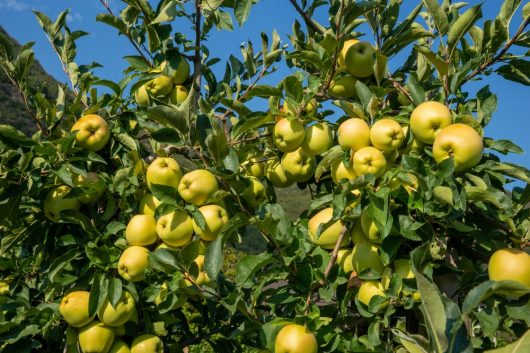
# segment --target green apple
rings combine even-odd
[[[324,225],[331,221],[333,216],[333,210],[331,207],[322,210],[313,216],[308,223],[308,232],[311,242],[325,249],[333,249],[339,238],[341,232],[342,232],[344,225],[341,220],[337,220],[325,229]],[[345,234],[341,246],[346,246],[349,242],[350,238],[349,234]],[[318,230],[322,224],[322,230],[319,237],[317,236]]]
[[[344,41],[344,42],[338,57],[338,63],[339,67],[341,67],[345,65],[345,60],[348,49],[353,45],[359,42],[359,40],[357,39],[351,39]]]
[[[313,177],[316,166],[316,158],[306,152],[302,147],[292,152],[285,153],[281,160],[281,164],[287,178],[296,182],[304,182],[308,180]]]
[[[110,349],[108,353],[129,353],[131,352],[129,347],[124,341],[120,340],[115,340]]]
[[[163,185],[172,187],[177,191],[182,175],[181,167],[175,159],[167,157],[158,157],[151,163],[147,169],[146,176],[148,186],[151,190],[153,184],[158,185]]]
[[[173,82],[171,78],[165,75],[161,75],[146,83],[145,86],[146,91],[153,97],[164,97],[169,94],[173,87]]]
[[[154,216],[155,212],[157,208],[161,203],[153,194],[149,193],[146,192],[142,197],[140,200],[139,209],[140,214]]]
[[[227,213],[225,209],[218,205],[213,204],[211,205],[206,205],[199,208],[199,212],[201,213],[204,218],[205,222],[205,228],[201,229],[199,225],[193,219],[193,228],[196,234],[199,235],[201,239],[208,241],[212,241],[216,239],[220,232],[223,226],[228,223],[228,217]]]
[[[371,219],[365,208],[361,214],[360,220],[363,231],[363,233],[367,236],[369,240],[373,242],[379,243],[381,242],[380,237],[380,232],[372,218]]]
[[[269,181],[276,187],[281,188],[285,188],[291,186],[294,182],[294,180],[288,178],[280,162],[276,160],[270,160],[267,164],[266,172],[266,176]]]
[[[451,112],[444,104],[434,101],[427,101],[417,106],[413,111],[410,118],[410,128],[415,138],[426,144],[433,144],[436,136],[446,127],[452,124],[452,117]]]
[[[355,244],[369,241],[367,237],[362,228],[362,224],[360,220],[358,220],[355,224],[352,230],[351,235],[352,242]]]
[[[333,132],[329,125],[325,123],[317,123],[310,126],[305,129],[305,137],[301,145],[302,149],[307,153],[314,156],[320,155],[328,150],[331,146],[333,142]]]
[[[195,280],[198,286],[199,285],[206,285],[210,283],[211,283],[211,281],[206,272],[204,268],[205,260],[205,256],[203,255],[198,255],[196,259],[194,261],[196,264],[198,268],[198,275]]]
[[[148,259],[149,251],[147,248],[140,246],[129,246],[121,255],[118,264],[118,272],[125,280],[133,282],[142,281],[145,277],[145,271],[148,265]]]
[[[460,172],[471,168],[478,164],[482,157],[484,147],[482,137],[470,126],[463,124],[452,124],[442,130],[435,138],[432,151],[435,160],[438,164],[448,158],[453,158],[455,171]]]
[[[353,250],[351,249],[340,249],[337,254],[337,258],[336,263],[340,265],[344,271],[344,272],[348,273],[353,271],[352,254]]]
[[[154,217],[150,215],[134,215],[128,223],[126,228],[125,235],[127,241],[129,245],[146,246],[153,244],[158,241],[157,231],[157,223]]]
[[[200,206],[206,203],[213,193],[218,190],[218,183],[214,174],[208,170],[202,169],[198,169],[185,174],[180,181],[178,187],[178,191],[183,200],[196,206]]]
[[[154,335],[150,334],[144,334],[134,339],[134,340],[131,346],[131,353],[164,353],[164,346],[162,340],[158,337]]]
[[[266,166],[266,162],[261,160],[258,158],[254,158],[250,160],[249,159],[247,166],[246,165],[247,171],[247,173],[252,176],[258,178],[262,178],[265,174]]]
[[[185,245],[192,239],[193,233],[193,223],[191,218],[185,211],[174,211],[160,217],[156,224],[156,232],[162,241],[172,247],[180,247]]]
[[[523,250],[511,248],[504,248],[496,251],[493,254],[490,258],[488,264],[488,272],[490,280],[496,281],[509,280],[515,281],[527,286],[530,287],[530,255],[523,251]]]
[[[289,118],[283,118],[276,123],[274,128],[273,133],[274,142],[280,151],[285,152],[290,152],[296,150],[302,143],[305,137],[305,130],[303,125],[295,118],[287,119]]]
[[[349,72],[355,77],[360,78],[365,78],[371,76],[374,72],[374,66],[376,58],[376,52],[370,43],[364,41],[360,41],[350,46],[347,51],[345,56],[344,63]]]
[[[333,182],[337,185],[342,179],[351,180],[357,178],[357,176],[353,168],[353,161],[350,161],[350,166],[347,168],[342,159],[332,162],[331,169],[331,174]]]
[[[76,198],[72,198],[67,195],[71,189],[69,186],[63,185],[50,190],[44,202],[44,212],[46,217],[50,220],[54,222],[59,222],[60,218],[60,212],[67,210],[79,210],[81,206],[80,201]]]
[[[131,317],[136,307],[136,303],[132,295],[127,291],[123,291],[121,297],[117,303],[116,306],[112,306],[107,297],[98,311],[98,317],[100,321],[106,325],[111,326],[120,326],[126,323]]]
[[[79,329],[79,345],[83,353],[108,353],[115,337],[114,328],[106,325],[96,320],[84,326]]]
[[[186,87],[178,85],[177,85],[172,88],[172,89],[169,94],[169,100],[172,104],[176,105],[180,104],[184,102],[188,96],[189,93]]]
[[[351,118],[343,122],[342,122],[338,129],[338,141],[340,146],[345,150],[351,149],[355,151],[354,152],[364,147],[370,146],[370,128],[367,123],[363,120],[358,118]]]
[[[181,57],[178,65],[176,69],[171,76],[174,84],[181,85],[188,79],[190,72],[190,66],[188,62],[185,58]],[[165,66],[169,64],[166,60],[160,65],[161,71],[165,71]]]
[[[134,94],[136,103],[141,106],[149,106],[151,103],[151,99],[146,89],[145,85],[146,84],[142,85],[136,90]]]
[[[357,298],[359,301],[367,306],[369,305],[371,299],[376,296],[386,297],[382,284],[378,281],[374,281],[366,281],[362,283],[357,294]],[[380,309],[385,308],[388,304],[388,300],[381,304]]]
[[[352,254],[352,261],[354,269],[359,275],[362,272],[367,269],[372,269],[376,271],[381,274],[384,270],[384,267],[382,263],[378,253],[379,247],[376,245],[368,241],[362,242],[357,242],[354,246]]]
[[[275,340],[275,344],[274,353],[318,353],[318,343],[314,334],[305,327],[297,324],[290,324],[283,327],[278,333]]]
[[[72,132],[76,131],[76,141],[82,148],[88,151],[96,152],[105,147],[111,136],[109,128],[106,122],[102,117],[93,114],[89,114],[78,119],[73,125],[71,129]]]
[[[87,291],[73,291],[64,296],[59,307],[59,311],[64,319],[70,326],[77,327],[81,327],[86,325],[94,319],[94,315],[89,317],[89,301],[90,293]]]
[[[355,96],[357,93],[355,83],[356,85],[357,79],[350,75],[345,67],[341,67],[343,68],[338,69],[333,79],[330,84],[328,92],[332,96],[340,98],[349,98]]]
[[[402,145],[405,138],[401,125],[396,121],[388,118],[384,118],[374,123],[370,130],[370,140],[373,146],[380,150],[385,151],[392,151],[397,149]]]
[[[254,177],[249,177],[250,185],[246,187],[242,194],[243,198],[250,207],[256,208],[265,201],[267,200],[266,188],[259,180],[258,178]]]
[[[100,178],[98,174],[93,172],[89,172],[86,177],[78,174],[72,177],[73,186],[82,188],[86,190],[83,195],[76,197],[82,204],[93,204],[99,200],[105,192],[106,188],[106,184],[104,180]]]
[[[380,176],[385,172],[387,165],[386,159],[382,152],[374,147],[368,146],[360,149],[354,154],[353,159],[353,168],[355,172],[358,176],[369,174],[373,174],[376,178]]]

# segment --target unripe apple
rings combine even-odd
[[[357,39],[350,39],[345,41],[344,42],[342,48],[339,54],[337,64],[341,67],[345,65],[345,59],[348,49],[353,45],[359,42],[359,40]]]
[[[275,340],[275,344],[274,353],[318,353],[318,343],[314,334],[305,327],[297,324],[290,324],[283,327],[278,333]]]
[[[287,178],[296,182],[304,182],[308,180],[313,177],[316,166],[316,159],[313,155],[309,155],[304,149],[300,148],[292,152],[285,153],[281,160],[281,164]]]
[[[353,271],[352,254],[353,249],[340,249],[337,254],[337,259],[336,263],[340,265],[344,271],[344,272],[348,273]]]
[[[342,159],[335,161],[331,166],[331,174],[333,182],[337,184],[343,179],[351,180],[357,178],[357,176],[353,168],[353,162],[351,159],[349,167],[346,167]]]
[[[98,317],[100,321],[106,325],[111,326],[120,326],[126,323],[130,319],[134,312],[136,307],[136,303],[132,295],[127,291],[123,291],[120,299],[114,308],[107,297],[98,311]]]
[[[332,220],[333,214],[333,208],[327,208],[320,211],[311,218],[308,223],[308,231],[311,242],[325,249],[333,249],[343,229],[344,225],[340,219],[336,221],[326,228],[322,228],[322,231],[318,237],[317,236],[318,229],[321,224],[323,226]],[[350,237],[346,233],[340,246],[347,246]]]
[[[77,143],[84,149],[88,151],[96,152],[102,149],[106,145],[110,138],[110,131],[106,122],[102,117],[93,114],[89,114],[78,119],[73,125],[71,129],[72,132],[77,131],[76,138]]]
[[[134,94],[136,103],[141,106],[148,106],[151,104],[151,100],[148,93],[144,83],[144,85],[142,85],[136,90]]]
[[[197,169],[185,174],[180,181],[178,187],[178,191],[183,200],[196,206],[200,206],[206,203],[213,193],[218,190],[218,182],[213,173],[204,169]]]
[[[258,178],[262,178],[265,175],[266,165],[265,161],[261,161],[261,160],[257,158],[250,159],[247,165],[247,173],[254,177]]]
[[[226,210],[218,205],[213,204],[211,205],[206,205],[199,208],[199,210],[203,216],[205,221],[205,229],[201,229],[197,223],[193,219],[193,228],[196,234],[200,236],[201,239],[208,241],[212,241],[216,239],[220,232],[222,228],[229,221],[228,216]]]
[[[189,93],[187,88],[183,86],[177,85],[172,88],[172,89],[169,94],[169,101],[173,104],[177,105],[183,103],[186,99],[187,98]]]
[[[79,345],[83,353],[108,353],[115,337],[114,328],[106,325],[96,320],[95,320],[79,329]]]
[[[378,253],[379,247],[368,241],[363,242],[357,242],[354,246],[352,254],[352,261],[354,269],[359,275],[362,272],[367,269],[373,269],[379,273],[383,273],[384,267],[382,263]]]
[[[506,248],[495,251],[490,258],[488,264],[488,272],[490,280],[498,281],[505,280],[510,280],[518,282],[529,287],[530,287],[530,255],[519,249]]]
[[[318,104],[318,103],[315,99],[311,99],[306,105],[305,108],[302,109],[301,116],[311,116],[315,114],[317,110]],[[286,100],[283,105],[282,110],[287,114],[296,115],[296,113],[295,109],[291,109],[288,104]]]
[[[410,118],[410,127],[415,138],[424,143],[431,144],[434,142],[435,138],[441,131],[443,129],[452,123],[452,116],[450,111],[444,104],[434,101],[427,101],[417,106],[413,111]]]
[[[205,256],[203,255],[198,255],[196,259],[194,261],[196,264],[198,268],[198,275],[195,280],[197,285],[206,285],[210,283],[211,281],[209,277],[204,268],[205,260]]]
[[[360,220],[358,220],[355,224],[352,230],[351,235],[352,242],[355,244],[369,241],[367,237],[362,228],[362,225]]]
[[[249,206],[253,208],[257,208],[260,204],[267,200],[266,188],[259,180],[258,178],[253,177],[249,177],[250,185],[243,191],[242,196]]]
[[[434,140],[433,149],[433,156],[436,162],[440,163],[448,158],[453,157],[455,172],[463,171],[471,168],[478,164],[481,160],[484,147],[482,137],[470,126],[463,124],[452,124],[441,131]]]
[[[280,162],[278,161],[272,160],[267,163],[266,172],[266,177],[270,180],[271,184],[279,188],[285,188],[291,186],[294,182],[294,180],[288,178]]]
[[[320,155],[328,150],[331,146],[333,142],[333,132],[329,125],[325,123],[318,123],[305,128],[305,137],[303,141],[301,146],[304,151],[310,155]]]
[[[118,272],[125,280],[133,282],[142,281],[145,277],[145,271],[148,265],[148,257],[149,251],[147,248],[140,246],[131,246],[124,250],[124,251],[120,257],[118,264]]]
[[[134,215],[131,219],[127,225],[126,229],[125,234],[126,239],[129,245],[146,246],[153,244],[158,241],[158,237],[156,231],[156,227],[157,223],[154,217],[149,215]]]
[[[153,97],[163,97],[169,94],[173,87],[173,82],[171,78],[165,75],[161,75],[146,83],[145,86],[146,91]]]
[[[134,339],[134,340],[131,346],[131,353],[164,353],[164,346],[162,340],[158,337],[154,335],[150,334],[144,334]]]
[[[149,216],[154,216],[155,212],[157,208],[161,203],[153,194],[149,193],[145,193],[140,200],[139,209],[140,214],[151,215]]]
[[[191,218],[185,211],[174,211],[164,215],[159,218],[156,224],[156,232],[163,242],[173,247],[180,247],[186,245],[191,239],[193,235],[193,223]]]
[[[182,177],[181,167],[175,159],[167,157],[158,157],[151,163],[147,169],[146,176],[148,186],[151,190],[153,184],[159,185],[163,185],[172,187],[176,190],[178,190],[179,183]]]
[[[387,165],[386,159],[382,152],[374,147],[368,146],[369,147],[364,147],[355,152],[353,159],[353,168],[355,172],[358,176],[369,174],[373,174],[376,178],[380,176],[385,172]]]
[[[357,299],[362,303],[368,306],[372,297],[377,296],[386,297],[382,284],[378,281],[365,281],[361,285],[357,294]],[[388,301],[384,301],[379,308],[382,309],[388,305]]]
[[[364,147],[370,146],[370,128],[367,123],[363,120],[358,118],[351,118],[343,122],[342,122],[338,129],[338,141],[340,146],[345,150],[354,149],[352,150],[356,151]]]
[[[190,66],[188,62],[185,58],[181,57],[178,65],[176,69],[172,75],[171,76],[174,84],[180,85],[184,83],[188,78],[190,73]],[[162,63],[160,67],[161,71],[163,71],[168,63],[167,61],[162,62]]]
[[[366,210],[364,210],[361,215],[360,220],[363,231],[363,233],[367,236],[370,241],[379,243],[381,241],[380,236],[380,232],[372,218],[371,219]]]
[[[348,73],[347,74],[347,70],[345,67],[338,69],[333,80],[332,80],[330,84],[329,91],[330,95],[341,98],[349,98],[355,96],[357,92],[355,86],[357,79]]]
[[[106,188],[106,184],[104,180],[100,178],[98,174],[93,172],[89,172],[86,177],[79,174],[72,177],[72,182],[75,187],[81,187],[86,190],[83,195],[76,197],[82,204],[92,204],[98,201],[105,192]]]
[[[50,220],[54,222],[59,222],[60,218],[60,212],[67,210],[79,210],[81,206],[78,200],[67,195],[71,189],[69,186],[63,185],[50,190],[44,202],[44,212],[46,217]]]
[[[391,119],[386,118],[379,120],[371,127],[370,132],[370,140],[373,146],[383,151],[391,151],[395,150],[401,146],[405,138],[402,127],[399,123]]]
[[[374,65],[376,58],[376,52],[370,43],[364,41],[360,41],[350,46],[347,51],[345,57],[344,64],[352,75],[358,78],[365,78],[371,76],[374,72]]]
[[[293,119],[283,118],[276,123],[274,128],[273,133],[274,142],[280,151],[285,152],[290,152],[296,150],[302,143],[305,137],[305,130],[303,125],[297,119]]]
[[[94,319],[94,315],[89,317],[89,301],[90,293],[87,291],[73,291],[64,296],[61,302],[59,309],[60,312],[65,321],[71,326],[76,327],[81,327],[86,325]]]
[[[129,347],[124,341],[120,340],[115,340],[110,349],[108,353],[129,353],[131,352]]]

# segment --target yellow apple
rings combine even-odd
[[[142,85],[136,90],[134,94],[135,98],[135,102],[139,105],[144,106],[148,106],[151,104],[151,100],[148,93],[144,83],[144,85]]]
[[[490,258],[488,264],[488,272],[490,280],[498,281],[505,280],[510,280],[518,282],[529,287],[530,287],[530,255],[520,249],[508,248],[496,250]]]
[[[349,98],[355,96],[357,92],[355,86],[357,79],[346,72],[346,68],[340,68],[337,72],[333,80],[331,81],[328,92],[332,96],[340,98]]]
[[[76,327],[81,327],[86,325],[91,322],[94,318],[94,316],[89,316],[89,301],[90,293],[87,291],[73,291],[64,296],[61,302],[59,309],[60,312],[65,321],[71,326]]]
[[[102,117],[93,114],[89,114],[78,119],[73,125],[71,129],[72,132],[77,131],[76,138],[77,143],[84,149],[88,151],[96,152],[102,149],[106,145],[110,138],[110,131],[106,122]]]
[[[131,346],[131,353],[164,353],[164,345],[161,339],[155,335],[149,334],[144,334],[134,339],[134,340]]]
[[[84,326],[79,329],[79,345],[83,353],[108,353],[115,337],[114,328],[106,325],[96,320]]]
[[[317,123],[310,126],[305,129],[305,137],[301,145],[303,150],[310,155],[320,155],[328,150],[331,146],[333,142],[333,132],[329,125],[325,123]]]
[[[81,206],[78,200],[67,195],[71,189],[69,186],[63,185],[53,189],[48,193],[46,198],[44,202],[44,212],[46,217],[50,220],[54,222],[59,222],[61,212],[67,210],[79,210]]]
[[[370,128],[367,123],[363,120],[358,118],[351,118],[343,122],[342,122],[338,129],[338,141],[340,146],[345,150],[354,149],[352,150],[356,151],[364,147],[370,146]]]
[[[157,208],[161,203],[153,194],[149,193],[145,193],[140,200],[139,209],[140,214],[151,215],[149,216],[154,216],[155,212]]]
[[[247,203],[250,207],[255,208],[267,200],[266,188],[259,180],[258,178],[254,177],[249,177],[250,185],[243,191],[242,196]]]
[[[353,162],[354,161],[350,160],[350,166],[346,167],[342,159],[335,161],[331,166],[331,173],[332,179],[334,183],[338,184],[340,180],[344,179],[351,180],[357,178],[357,176],[353,168]]]
[[[190,66],[188,62],[185,58],[181,57],[178,65],[176,69],[172,75],[171,76],[174,84],[180,85],[184,83],[188,78],[190,73]],[[169,62],[165,61],[161,63],[160,70],[164,71],[166,66]]]
[[[385,172],[387,165],[386,159],[382,152],[374,147],[368,146],[369,147],[364,147],[355,152],[353,159],[353,168],[355,172],[358,176],[369,174],[373,174],[376,178],[380,176]]]
[[[434,142],[435,138],[441,130],[448,126],[452,123],[452,116],[450,111],[444,104],[434,101],[427,101],[417,106],[413,111],[410,118],[410,128],[415,138],[424,143],[431,144]]]
[[[337,259],[336,263],[340,265],[344,271],[344,272],[348,273],[353,271],[352,254],[353,249],[340,249],[337,255]]]
[[[339,220],[337,220],[328,227],[324,229],[323,227],[319,237],[317,237],[318,228],[321,224],[323,226],[332,220],[333,212],[333,208],[326,208],[314,215],[308,222],[308,231],[311,242],[325,249],[333,249],[339,238],[339,236],[343,229],[344,224]],[[341,246],[346,246],[349,242],[350,238],[349,234],[345,234]]]
[[[340,66],[344,66],[345,64],[345,59],[348,49],[353,45],[359,42],[359,40],[357,39],[351,39],[344,41],[343,45],[338,57],[338,65]]]
[[[261,160],[257,158],[250,159],[247,165],[247,173],[254,177],[258,178],[262,178],[265,175],[266,165],[265,161],[261,161]]]
[[[216,239],[220,232],[223,226],[228,223],[228,216],[226,210],[218,205],[213,204],[211,205],[206,205],[199,208],[199,210],[203,216],[205,221],[205,229],[201,229],[197,223],[193,219],[193,228],[196,234],[200,236],[201,239],[208,241],[212,241]]]
[[[169,94],[169,99],[171,103],[176,105],[180,104],[184,102],[188,96],[189,93],[186,87],[178,85],[177,85],[172,88],[172,89]]]
[[[375,242],[380,242],[380,233],[374,221],[370,217],[365,209],[362,213],[361,216],[360,220],[363,231],[363,233],[367,236],[370,241]]]
[[[134,215],[128,223],[126,228],[125,235],[127,241],[129,245],[146,246],[153,244],[158,241],[158,238],[156,230],[157,226],[157,223],[154,217],[150,215]]]
[[[471,168],[478,164],[481,160],[484,147],[482,137],[471,127],[464,124],[452,124],[441,131],[437,136],[434,141],[432,152],[436,162],[440,163],[448,158],[453,157],[455,172],[463,171]]]
[[[147,169],[146,176],[148,186],[151,190],[153,184],[158,185],[163,185],[172,187],[176,190],[178,190],[179,183],[182,177],[181,167],[175,159],[167,157],[158,157],[151,163]]]
[[[211,281],[206,272],[204,268],[205,259],[205,255],[198,255],[196,259],[194,261],[196,264],[198,268],[198,275],[195,280],[198,286],[199,285],[206,285],[210,283]]]
[[[171,78],[165,75],[161,75],[146,83],[145,86],[146,91],[153,97],[163,97],[169,94],[173,87],[173,82]]]
[[[275,344],[274,353],[318,353],[318,343],[314,334],[305,327],[297,324],[290,324],[283,327],[278,333],[275,340]]]
[[[415,277],[410,264],[410,261],[406,259],[398,259],[393,262],[394,266],[395,272],[400,278],[405,279],[414,279]],[[403,290],[403,295],[407,297],[412,297],[414,301],[421,301],[421,294],[417,291],[412,291],[414,292]]]
[[[296,182],[304,182],[308,180],[313,177],[316,166],[316,158],[313,156],[306,153],[304,149],[300,148],[292,152],[285,153],[281,160],[281,164],[287,178]]]
[[[367,269],[372,269],[376,271],[381,274],[384,270],[384,267],[382,263],[378,253],[379,247],[376,245],[368,241],[362,242],[357,242],[354,246],[352,254],[352,261],[354,269],[359,275],[362,272]]]
[[[145,277],[145,271],[148,265],[148,257],[149,251],[147,248],[140,246],[129,246],[121,255],[118,264],[118,272],[125,280],[133,282],[142,281]]]
[[[304,109],[302,109],[301,116],[311,116],[315,114],[317,110],[318,104],[318,103],[315,99],[311,99],[306,105]],[[288,101],[285,101],[282,108],[285,114],[297,115],[295,110],[290,108],[287,102]]]
[[[384,118],[374,123],[370,130],[370,140],[373,146],[380,150],[385,151],[391,151],[395,150],[401,146],[405,138],[402,127],[399,123],[392,119]]]
[[[214,174],[208,170],[202,169],[198,169],[185,174],[182,178],[178,186],[178,191],[183,200],[196,206],[200,206],[206,203],[213,193],[218,190],[218,183]]]
[[[98,201],[105,192],[106,188],[106,184],[104,180],[100,178],[98,174],[93,172],[89,172],[86,177],[78,174],[72,177],[72,182],[75,187],[80,187],[86,189],[83,195],[76,197],[82,204],[92,204]]]
[[[352,242],[355,244],[368,241],[368,239],[362,228],[362,225],[360,220],[358,220],[355,224],[352,230],[351,235]]]
[[[10,286],[8,282],[3,280],[1,281],[0,282],[0,296],[6,295],[9,294],[10,289],[9,288]]]
[[[163,242],[173,247],[180,247],[186,245],[191,239],[193,235],[193,223],[191,218],[185,211],[174,211],[164,215],[159,218],[156,224],[156,232]]]
[[[130,319],[134,312],[136,307],[136,303],[132,295],[127,291],[123,291],[120,299],[114,308],[107,297],[98,311],[98,317],[100,321],[106,325],[111,326],[120,326],[126,323]]]
[[[361,285],[357,294],[357,298],[359,301],[369,307],[370,300],[375,296],[386,297],[382,284],[378,281],[365,281]],[[388,305],[388,301],[386,301],[381,304],[380,308],[382,309]]]
[[[267,179],[271,182],[271,184],[279,188],[285,188],[291,186],[295,181],[289,178],[288,178],[280,162],[276,160],[272,160],[267,163],[266,171],[266,175]]]
[[[302,143],[305,137],[305,130],[303,125],[297,119],[293,119],[283,118],[276,123],[274,127],[273,134],[274,142],[280,151],[285,152],[290,152],[296,150]]]
[[[131,352],[129,347],[124,341],[120,340],[115,340],[110,349],[108,353],[129,353]]]
[[[364,78],[368,77],[372,75],[374,71],[374,65],[376,58],[376,52],[370,43],[363,41],[355,43],[348,48],[344,60],[344,64],[352,75],[358,78]]]

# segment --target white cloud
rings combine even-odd
[[[79,13],[72,13],[67,15],[67,21],[70,22],[81,22],[83,18],[83,16]]]
[[[0,9],[4,10],[19,11],[23,11],[29,8],[29,5],[21,1],[17,0],[0,0]]]

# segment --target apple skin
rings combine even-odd
[[[410,127],[413,134],[416,139],[426,144],[433,144],[436,136],[446,127],[452,124],[452,117],[451,112],[444,104],[434,101],[427,101],[417,106],[413,111],[410,118]]]
[[[146,91],[153,97],[164,97],[169,94],[173,87],[173,82],[171,78],[165,75],[161,75],[146,83],[145,86]]]
[[[395,272],[400,278],[405,279],[414,279],[415,277],[410,264],[410,261],[406,259],[398,259],[393,262]],[[412,292],[410,291],[403,290],[403,295],[407,297],[412,297],[416,301],[421,301],[421,294],[417,291]]]
[[[496,281],[507,280],[515,281],[527,286],[530,287],[530,255],[523,251],[524,250],[510,248],[496,250],[490,258],[488,264],[488,272],[490,280]]]
[[[247,165],[247,173],[252,176],[258,178],[262,178],[265,174],[266,166],[266,162],[262,161],[261,162],[258,158],[254,158],[250,160],[249,161]]]
[[[177,85],[172,88],[172,89],[169,94],[169,100],[172,104],[177,105],[178,105],[184,102],[188,96],[189,93],[187,88],[183,86]]]
[[[73,125],[71,129],[72,132],[77,131],[76,138],[77,143],[84,149],[88,151],[96,152],[104,148],[110,138],[110,130],[105,120],[98,115],[93,114],[89,114],[78,119]]]
[[[228,216],[226,210],[222,207],[218,205],[213,204],[211,205],[206,205],[199,208],[199,210],[202,214],[205,220],[205,230],[201,229],[197,223],[193,219],[193,228],[196,234],[199,235],[202,240],[211,241],[215,240],[219,234],[220,231],[223,226],[228,223]]]
[[[141,85],[134,93],[135,101],[137,105],[144,106],[149,106],[151,103],[151,99],[146,89],[145,85]]]
[[[367,237],[362,228],[362,224],[360,220],[358,220],[355,224],[352,230],[351,235],[351,239],[354,245],[355,244],[369,241]]]
[[[129,353],[131,352],[129,347],[124,341],[120,340],[115,340],[110,349],[108,353]]]
[[[9,288],[10,286],[8,282],[4,281],[0,281],[0,296],[6,295],[9,294],[10,289]]]
[[[158,237],[156,231],[156,227],[157,223],[154,217],[149,215],[134,215],[128,223],[126,229],[125,233],[125,237],[129,245],[146,246],[153,244],[158,241]]]
[[[369,174],[373,174],[376,178],[380,176],[385,172],[387,165],[386,159],[382,152],[374,147],[368,146],[360,149],[354,154],[353,159],[353,168],[355,172],[358,176]]]
[[[106,184],[104,180],[100,178],[98,174],[93,172],[89,172],[86,177],[81,175],[77,175],[73,176],[72,180],[74,187],[81,187],[86,189],[86,193],[76,198],[83,204],[93,204],[99,200],[105,192],[106,188]]]
[[[364,147],[370,146],[370,128],[367,123],[363,120],[358,118],[351,118],[343,122],[342,122],[338,129],[338,141],[343,150],[347,150],[351,149],[356,151]]]
[[[350,161],[350,166],[346,167],[342,159],[341,159],[334,162],[331,166],[331,174],[333,182],[337,185],[342,179],[351,180],[357,178],[357,176],[353,168],[353,161]]]
[[[333,249],[343,228],[344,224],[339,220],[336,221],[331,225],[322,231],[319,237],[317,237],[317,232],[320,225],[328,223],[332,218],[333,214],[333,210],[331,207],[322,210],[309,219],[308,226],[308,234],[312,243],[319,246],[324,249]],[[347,246],[351,237],[347,234],[345,234],[341,246]]]
[[[360,220],[363,231],[363,232],[371,242],[381,243],[380,237],[380,233],[375,223],[370,217],[366,211],[367,210],[364,210],[361,215]]]
[[[172,158],[166,157],[158,157],[151,163],[147,169],[146,175],[147,183],[150,190],[153,184],[169,186],[177,190],[182,176],[182,171],[180,166],[176,160]]]
[[[437,136],[434,141],[432,152],[435,160],[438,164],[448,158],[453,157],[454,161],[454,167],[456,172],[460,172],[471,168],[478,164],[482,157],[484,147],[482,137],[470,126],[463,124],[452,124],[441,131]]]
[[[136,303],[132,295],[127,291],[123,291],[120,299],[114,308],[107,297],[98,312],[98,317],[101,322],[108,326],[120,326],[126,323],[130,319],[134,312],[136,308]]]
[[[266,188],[259,180],[258,178],[254,177],[249,177],[250,185],[243,191],[242,196],[243,198],[250,207],[255,208],[260,207],[258,206],[267,200]]]
[[[334,78],[331,82],[328,91],[332,96],[340,98],[349,98],[355,96],[357,93],[355,84],[356,84],[357,79],[348,73],[345,67],[342,67],[337,70]]]
[[[275,340],[275,344],[274,353],[318,353],[318,343],[314,334],[305,327],[297,324],[290,324],[283,327],[278,333]]]
[[[172,247],[180,247],[185,245],[192,239],[193,233],[193,223],[191,218],[185,211],[174,211],[164,215],[159,218],[156,224],[156,232],[162,241]]]
[[[314,156],[320,155],[328,150],[331,146],[333,142],[333,132],[329,125],[322,123],[318,123],[305,128],[305,137],[301,145],[302,149],[307,153]]]
[[[357,294],[357,298],[359,301],[369,307],[370,300],[375,296],[379,296],[386,297],[382,284],[378,281],[365,281],[361,285]],[[380,309],[382,309],[388,305],[388,301],[386,301],[381,304]]]
[[[178,191],[183,200],[196,206],[200,206],[206,203],[213,193],[218,190],[218,183],[214,174],[208,170],[202,169],[198,169],[185,174],[180,181],[178,187]]]
[[[120,257],[118,264],[118,274],[126,280],[132,282],[137,282],[143,280],[145,277],[145,270],[148,265],[148,257],[149,251],[147,248],[139,246],[131,246],[124,250],[124,251]]]
[[[403,130],[400,124],[394,120],[385,118],[374,123],[370,130],[370,140],[373,146],[380,150],[385,151],[391,151],[395,150],[400,147],[405,139],[405,134],[404,136]]]
[[[296,182],[303,182],[307,181],[313,177],[316,166],[316,158],[313,156],[306,153],[304,149],[300,148],[292,152],[285,153],[281,160],[281,164],[287,178]]]
[[[150,334],[144,334],[134,339],[134,340],[131,346],[131,353],[164,353],[164,346],[162,340],[158,337],[154,335]]]
[[[206,285],[210,283],[211,283],[211,281],[206,272],[204,268],[205,259],[205,255],[198,255],[196,259],[194,261],[196,264],[198,268],[198,273],[199,273],[195,281],[196,281],[197,285]]]
[[[87,291],[73,291],[64,296],[62,300],[60,305],[59,310],[63,318],[70,326],[77,327],[81,327],[86,325],[91,322],[94,318],[94,316],[89,316],[89,299],[90,293]]]
[[[108,353],[115,337],[114,328],[106,325],[96,320],[95,320],[79,329],[79,345],[83,353]]]
[[[280,162],[272,160],[267,163],[266,174],[267,179],[276,187],[281,188],[285,188],[291,186],[295,181],[289,178],[288,178]]]
[[[380,274],[384,272],[384,267],[379,256],[378,251],[379,247],[368,241],[363,242],[359,242],[355,244],[353,249],[352,256],[352,261],[354,270],[359,274],[363,271],[367,269],[372,269],[380,273]]]
[[[190,72],[190,66],[188,62],[185,58],[181,57],[178,65],[176,69],[172,75],[171,75],[173,83],[177,85],[181,85],[188,79]],[[160,67],[160,70],[163,71],[165,70],[165,66],[168,65],[168,61],[163,61]]]
[[[139,209],[140,214],[154,216],[155,212],[157,208],[161,203],[153,194],[149,193],[145,193],[140,200]]]
[[[305,130],[303,125],[296,119],[291,119],[283,118],[275,124],[273,132],[273,136],[274,142],[280,151],[284,152],[290,152],[295,150],[301,145],[304,140],[305,136]]]
[[[345,41],[344,42],[341,51],[340,51],[337,63],[341,67],[345,65],[345,59],[348,49],[353,45],[359,42],[359,40],[357,39],[350,39]]]
[[[338,251],[336,263],[340,265],[346,274],[353,271],[352,256],[352,249],[341,249]]]
[[[350,46],[347,51],[345,57],[344,64],[350,73],[354,76],[358,78],[365,78],[371,76],[374,72],[374,65],[376,57],[376,52],[370,43],[364,41],[360,41]]]
[[[44,212],[46,217],[50,220],[54,222],[59,222],[60,218],[60,212],[67,210],[79,210],[81,206],[80,202],[75,198],[71,198],[67,195],[71,188],[65,185],[63,185],[53,189],[48,193],[46,198],[44,202]]]

